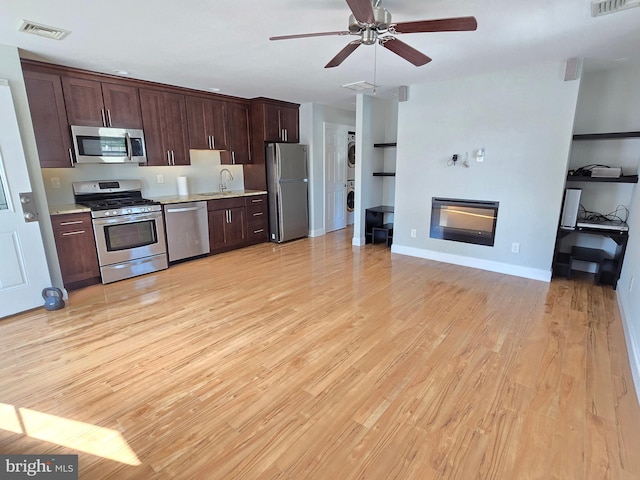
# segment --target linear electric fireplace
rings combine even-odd
[[[432,204],[430,237],[447,240],[490,246],[494,245],[495,234],[499,202],[440,198],[432,197]]]

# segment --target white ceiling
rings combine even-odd
[[[83,0],[2,0],[0,20],[0,44],[18,46],[23,57],[108,73],[118,69],[129,71],[131,77],[204,90],[215,87],[225,94],[248,98],[262,96],[301,103],[315,102],[352,108],[355,94],[340,85],[365,80],[379,85],[381,94],[398,91],[395,87],[541,62],[560,61],[575,57],[593,59],[593,65],[614,65],[619,58],[640,66],[640,7],[595,18],[590,17],[591,0],[524,1],[520,0],[383,0],[382,5],[390,11],[394,22],[474,15],[478,22],[478,31],[406,34],[398,36],[405,42],[431,57],[434,61],[422,67],[415,67],[382,47],[361,46],[337,68],[323,69],[325,64],[354,37],[334,36],[269,42],[269,36],[314,32],[347,30],[349,10],[345,0],[187,0],[182,2],[162,0],[113,0],[98,2]],[[72,31],[62,42],[17,32],[24,19]]]

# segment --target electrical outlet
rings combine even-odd
[[[631,292],[633,287],[634,280],[634,276],[631,276],[631,278],[629,284],[629,292]]]
[[[512,244],[511,251],[512,253],[517,254],[519,253],[520,249],[520,244],[517,242],[513,242]]]
[[[163,174],[157,174],[157,183],[159,184],[163,184],[164,182]]]
[[[50,180],[52,188],[60,188],[60,178],[58,177],[52,177]]]
[[[416,238],[417,233],[416,230],[417,229],[411,229],[410,233],[411,237],[412,238]]]

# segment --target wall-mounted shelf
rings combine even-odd
[[[396,147],[398,143],[394,142],[389,142],[391,143],[376,143],[374,144],[374,148],[385,148]]]
[[[611,139],[634,138],[640,138],[640,131],[633,131],[629,132],[621,132],[603,133],[581,134],[573,134],[573,140],[604,140]]]
[[[382,176],[393,177],[396,175],[395,172],[373,172],[373,176]]]
[[[567,175],[567,182],[590,182],[613,183],[638,183],[638,175],[627,175],[619,177],[591,177],[576,175]]]

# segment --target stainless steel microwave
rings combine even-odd
[[[147,163],[147,158],[143,131],[138,129],[83,126],[71,126],[72,141],[77,163],[119,164],[126,163]]]

